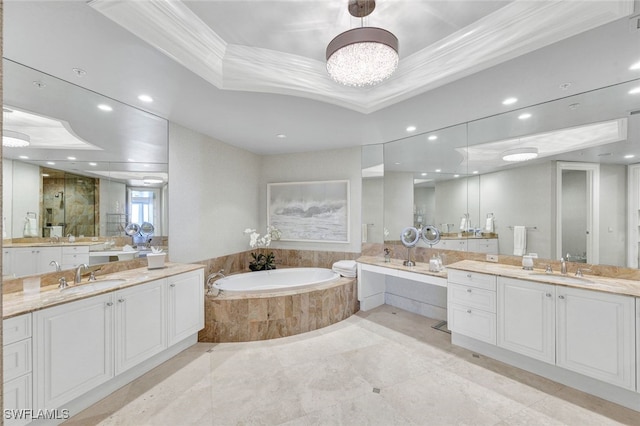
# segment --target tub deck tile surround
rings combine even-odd
[[[199,342],[237,342],[262,340],[289,336],[322,328],[347,318],[359,310],[359,303],[356,296],[356,279],[340,278],[337,282],[320,285],[316,288],[295,290],[284,293],[264,293],[233,295],[221,294],[217,297],[205,296],[205,327],[199,334]]]

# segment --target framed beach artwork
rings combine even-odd
[[[337,180],[335,181],[322,181],[267,184],[267,219],[268,225],[277,227],[281,232],[281,241],[330,242],[349,243],[350,203],[349,180]]]

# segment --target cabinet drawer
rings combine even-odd
[[[31,339],[26,339],[18,342],[3,346],[3,380],[6,381],[11,380],[24,374],[31,371]]]
[[[492,313],[496,313],[496,292],[480,288],[461,285],[460,284],[448,283],[448,301],[452,303],[484,310]]]
[[[455,283],[473,287],[482,288],[487,290],[496,291],[496,276],[474,272],[449,269],[448,272],[448,281]]]
[[[88,256],[89,250],[89,246],[66,246],[62,247],[62,254],[63,256],[67,255],[76,254],[87,254]]]
[[[85,254],[79,253],[77,254],[64,254],[62,258],[62,263],[65,264],[73,264],[88,263],[89,261],[89,254],[87,253]]]
[[[3,344],[5,345],[13,343],[26,338],[31,337],[31,313],[22,315],[7,319],[3,321]]]
[[[5,413],[6,415],[6,410],[28,410],[32,408],[32,377],[30,373],[12,380],[4,382],[3,391],[3,398]],[[30,419],[26,417],[22,419],[13,418],[7,419],[6,416],[4,424],[8,426],[21,425],[29,423]]]
[[[496,345],[496,314],[465,306],[449,303],[448,308],[448,328],[453,332],[492,344]]]

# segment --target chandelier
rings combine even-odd
[[[376,85],[391,76],[397,67],[398,63],[398,39],[390,32],[380,28],[360,26],[337,35],[329,44],[326,51],[327,70],[331,78],[337,82],[349,86],[362,87]],[[348,10],[351,15],[355,17],[363,18],[371,13],[375,7],[375,0],[349,0]]]
[[[30,145],[30,139],[28,135],[19,132],[4,130],[3,131],[2,145],[6,147],[25,147]]]

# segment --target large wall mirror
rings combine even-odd
[[[487,218],[491,219],[499,254],[510,255],[517,254],[519,242],[514,235],[516,228],[525,227],[527,253],[536,253],[540,258],[557,259],[569,256],[570,261],[621,266],[638,267],[640,173],[636,164],[640,161],[640,80],[634,80],[580,94],[384,144],[382,188],[383,229],[388,230],[388,237],[368,234],[368,242],[396,240],[402,226],[436,225],[443,234],[457,234],[463,226],[486,234]],[[507,154],[522,161],[506,161]],[[465,238],[474,238],[475,234],[467,232]]]
[[[168,123],[164,119],[4,58],[3,63],[3,136],[14,136],[14,141],[27,140],[30,145],[22,147],[8,147],[3,139],[3,202],[4,240],[9,241],[23,238],[68,235],[94,237],[125,236],[124,229],[127,223],[152,222],[155,236],[168,236],[167,219],[168,163]],[[28,218],[34,219],[35,229],[24,226]]]

